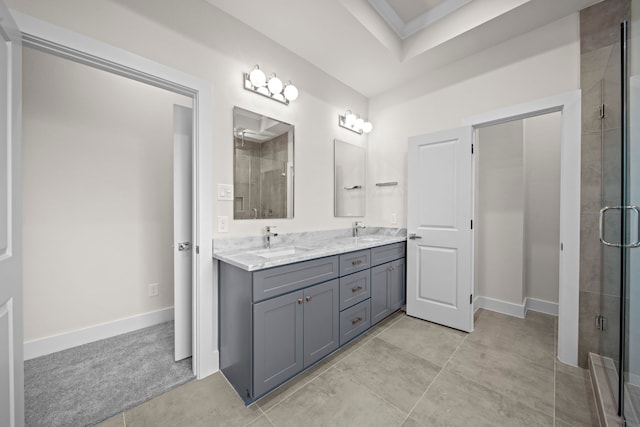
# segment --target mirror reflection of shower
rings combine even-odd
[[[234,107],[234,219],[293,218],[293,158],[294,126],[236,107]]]

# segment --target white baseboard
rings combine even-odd
[[[530,298],[526,297],[525,300],[525,310],[529,312],[529,310],[543,313],[555,316],[557,317],[559,313],[559,304],[557,303],[547,301],[538,299]]]
[[[173,320],[174,316],[174,311],[173,307],[167,308],[126,318],[89,327],[61,334],[30,341],[24,343],[24,359],[27,360],[107,338],[130,332],[162,323]]]
[[[545,313],[551,315],[558,316],[558,303],[551,302],[532,298],[526,298],[522,304],[511,303],[482,296],[475,297],[474,306],[474,312],[481,308],[520,318],[524,318],[527,310]]]
[[[480,296],[475,299],[474,310],[481,308],[517,317],[521,318],[525,318],[525,309],[524,304],[517,304],[494,299],[487,297]]]

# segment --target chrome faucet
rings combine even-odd
[[[276,228],[276,226],[266,226],[266,248],[269,249],[271,248],[271,238],[274,237],[278,236],[278,234],[273,232],[272,230]]]
[[[356,221],[353,226],[353,237],[359,237],[359,230],[361,229],[365,229],[366,227],[367,226],[361,223],[363,222],[357,221]]]

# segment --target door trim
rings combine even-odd
[[[515,120],[560,111],[562,115],[561,147],[560,242],[564,245],[560,255],[558,342],[558,359],[564,363],[577,366],[578,352],[580,237],[580,214],[581,142],[581,91],[577,90],[555,96],[521,104],[470,117],[462,121],[464,125],[470,125],[475,129]]]
[[[65,29],[16,11],[11,11],[22,33],[24,46],[31,47],[67,59],[193,98],[194,121],[193,126],[193,189],[194,193],[192,210],[194,227],[192,241],[200,249],[194,252],[192,281],[193,341],[193,370],[198,379],[203,378],[219,370],[217,291],[214,281],[214,268],[212,258],[213,208],[211,196],[213,192],[212,160],[213,156],[212,91],[210,82],[99,41]]]

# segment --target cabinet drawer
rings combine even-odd
[[[348,253],[339,256],[340,262],[340,276],[351,274],[356,272],[370,268],[371,264],[371,254],[369,249]]]
[[[318,259],[257,271],[253,273],[253,301],[256,302],[270,298],[338,277],[338,272],[339,264],[337,256]]]
[[[341,346],[368,329],[370,326],[370,304],[368,299],[358,304],[341,312],[340,315],[340,344]]]
[[[386,245],[374,248],[371,249],[371,265],[375,266],[384,263],[401,258],[405,258],[405,242],[393,243],[395,244]]]
[[[370,297],[370,270],[365,270],[346,276],[340,278],[340,310],[343,310]]]

